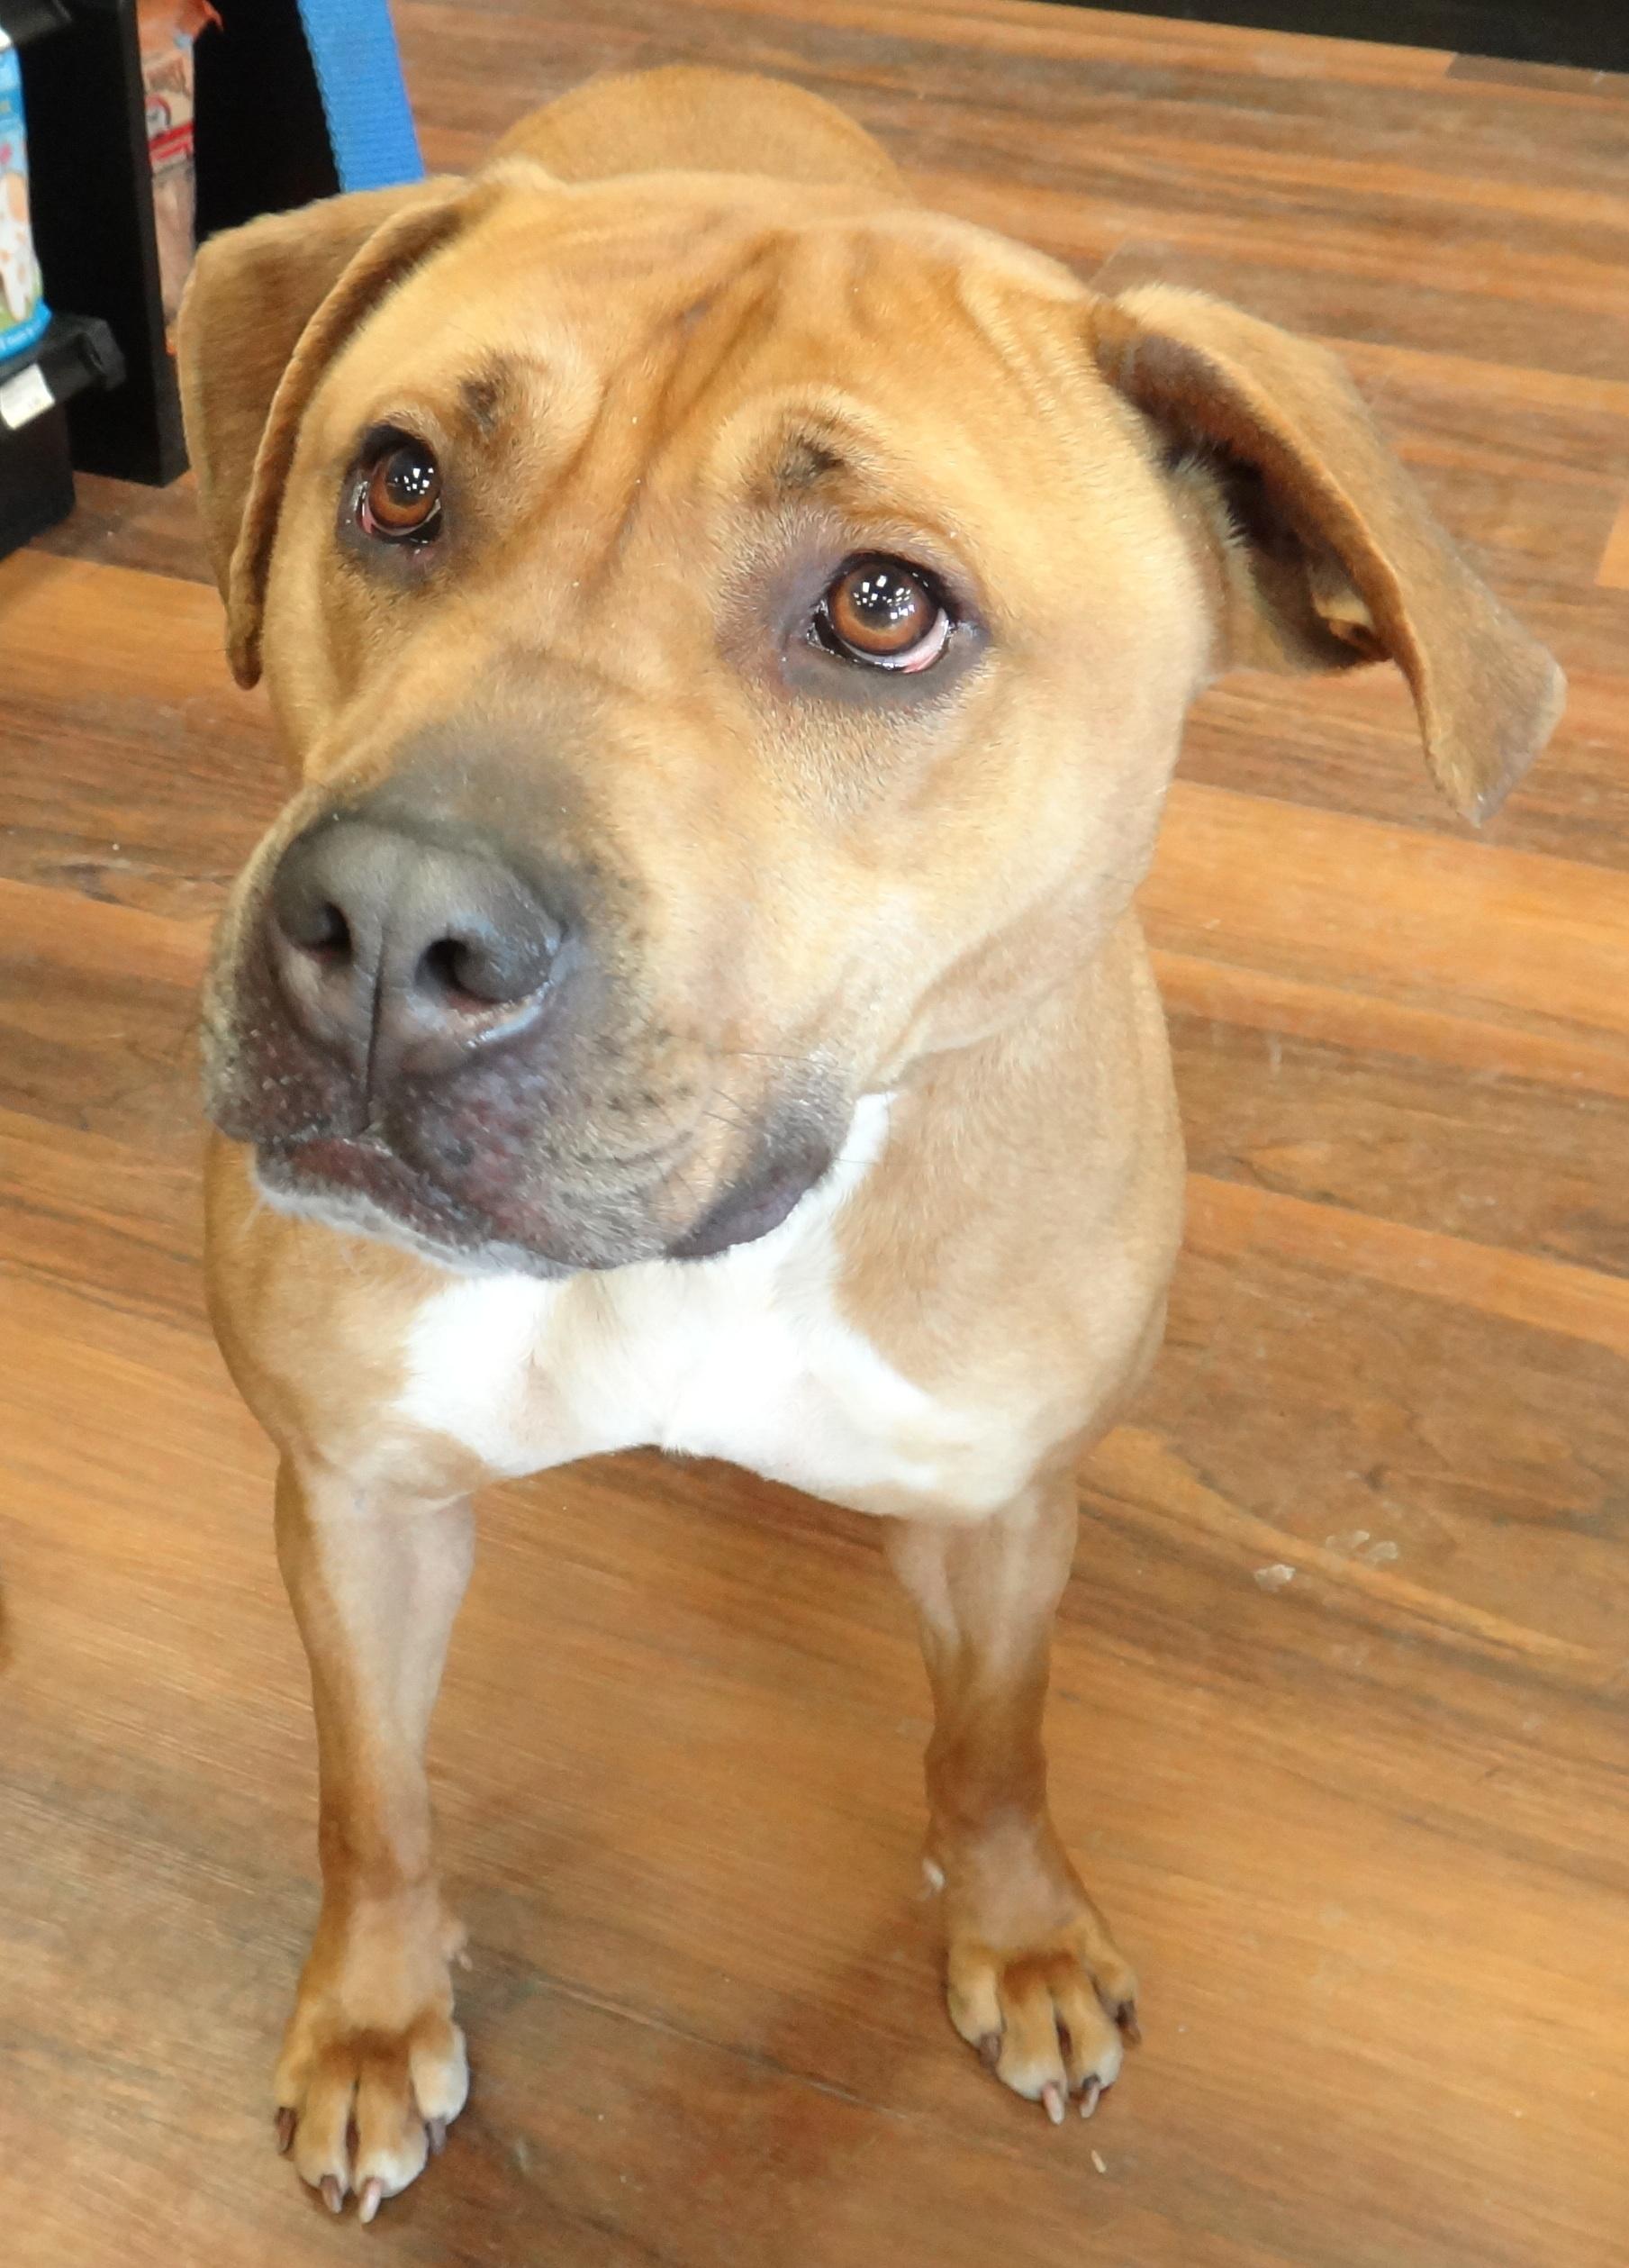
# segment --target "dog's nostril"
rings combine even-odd
[[[312,899],[306,902],[283,904],[279,909],[280,923],[290,942],[321,960],[337,963],[348,961],[353,957],[353,938],[350,925],[340,907],[330,900]]]
[[[463,1006],[477,1010],[521,1002],[540,987],[548,974],[550,956],[538,939],[508,939],[448,936],[434,940],[422,953],[414,976],[417,988],[437,995],[454,1009]]]
[[[322,958],[337,962],[349,960],[353,956],[353,939],[349,924],[340,908],[330,902],[323,904],[312,926],[313,933],[305,941],[308,949]]]
[[[418,979],[421,988],[444,994],[451,1003],[466,1000],[475,1005],[488,1006],[498,994],[481,986],[475,954],[465,941],[446,937],[432,943],[425,951],[419,966]]]

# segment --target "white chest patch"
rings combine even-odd
[[[967,1517],[997,1509],[1023,1480],[1017,1449],[988,1411],[957,1412],[907,1379],[838,1313],[832,1293],[837,1256],[832,1226],[881,1151],[887,1132],[887,1098],[863,1101],[838,1165],[770,1236],[704,1262],[647,1264],[550,1284],[519,1276],[454,1279],[421,1309],[411,1329],[400,1416],[460,1441],[499,1474],[516,1476],[594,1454],[638,1446],[721,1458],[831,1500],[878,1510],[934,1509]]]

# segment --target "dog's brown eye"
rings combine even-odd
[[[817,622],[824,643],[852,659],[891,669],[911,672],[928,667],[943,651],[952,631],[951,616],[927,576],[900,560],[870,556],[846,567],[825,593]]]
[[[403,437],[387,446],[375,459],[365,478],[357,505],[357,522],[366,534],[384,541],[427,541],[436,531],[441,511],[441,480],[435,456],[424,443]]]

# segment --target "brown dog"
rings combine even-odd
[[[277,1547],[311,1663],[321,1750],[322,1910],[276,2080],[283,2142],[336,2210],[354,2186],[364,2218],[417,2175],[466,2092],[421,1757],[484,1481],[638,1442],[723,1457],[885,1519],[886,1548],[917,1609],[934,1696],[928,1869],[944,1892],[951,2018],[1006,2083],[1060,2117],[1072,2091],[1090,2110],[1135,2033],[1134,1980],[1050,1825],[1041,1734],[1050,1621],[1072,1561],[1077,1455],[1119,1411],[1156,1348],[1180,1226],[1182,1169],[1164,1030],[1132,908],[1192,696],[1233,663],[1303,669],[1392,658],[1413,686],[1431,769],[1462,812],[1490,810],[1542,745],[1561,703],[1560,674],[1465,567],[1326,354],[1216,303],[1161,288],[1104,300],[1043,258],[918,207],[882,152],[825,104],[773,84],[680,69],[594,85],[520,128],[484,172],[267,219],[204,250],[180,326],[188,427],[239,677],[265,676],[303,783],[233,893],[206,998],[213,1309],[233,1374],[281,1449]]]

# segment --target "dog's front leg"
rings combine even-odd
[[[1078,1522],[1073,1489],[1066,1477],[1039,1483],[1013,1506],[973,1527],[939,1520],[888,1523],[889,1556],[916,1607],[936,1712],[926,1769],[930,1813],[927,1864],[942,1886],[947,1941],[947,1998],[953,2024],[1007,2084],[1061,2120],[1072,2091],[1087,2116],[1120,2068],[1123,2038],[1136,2038],[1136,1981],[1062,1846],[1048,1813],[1042,1727],[1053,1618],[1069,1574]]]
[[[333,1472],[301,1472],[285,1457],[279,1474],[276,1525],[279,1559],[310,1663],[319,1744],[321,1910],[276,2074],[279,2141],[336,2213],[354,2186],[363,2219],[416,2177],[465,2101],[468,2080],[463,2037],[453,2020],[449,1960],[459,1940],[443,1910],[432,1862],[430,1810],[422,1755],[449,1634],[472,1564],[473,1523],[467,1500],[431,1504],[357,1486]]]

